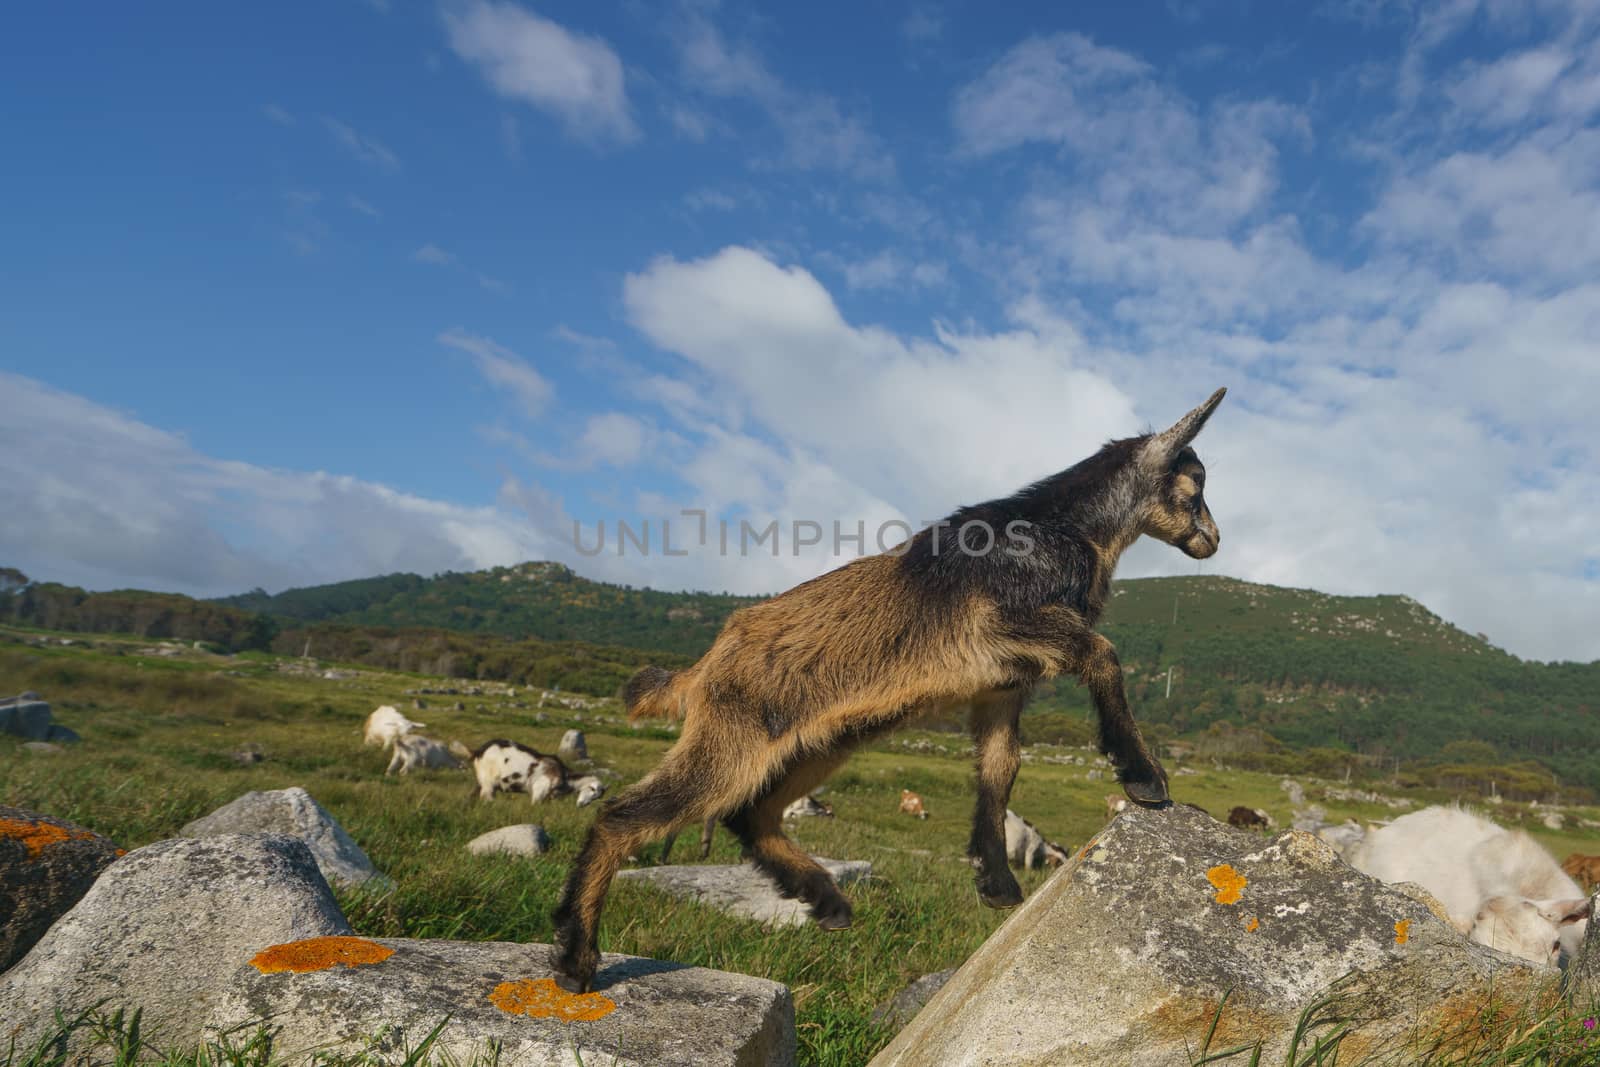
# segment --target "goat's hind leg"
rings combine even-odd
[[[968,854],[976,869],[976,888],[983,903],[994,908],[1010,908],[1022,903],[1023,894],[1007,863],[1004,824],[1009,798],[1020,764],[1019,717],[1032,689],[1022,686],[983,694],[973,699],[970,718],[976,764],[977,796]]]
[[[768,768],[755,756],[745,763],[717,759],[710,746],[684,739],[668,752],[659,768],[603,805],[572,867],[553,917],[555,929],[554,967],[558,971],[557,984],[572,993],[589,990],[599,959],[597,932],[606,895],[614,876],[627,857],[646,844],[699,819],[738,807],[759,788]]]
[[[810,905],[810,916],[824,929],[833,930],[849,928],[853,915],[851,906],[827,871],[783,833],[782,814],[786,807],[818,786],[844,761],[848,753],[841,750],[797,760],[758,797],[723,820],[741,842],[756,867],[774,880],[783,896],[798,899]]]

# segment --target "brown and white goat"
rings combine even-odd
[[[781,815],[787,805],[825,780],[858,744],[933,709],[969,706],[979,792],[967,854],[975,861],[978,896],[991,907],[1015,907],[1023,895],[1005,860],[1004,814],[1020,761],[1019,712],[1041,679],[1073,673],[1088,687],[1099,718],[1100,742],[1131,800],[1153,806],[1168,802],[1166,775],[1139,733],[1125,697],[1122,670],[1111,643],[1094,630],[1106,602],[1115,565],[1125,549],[1146,533],[1201,559],[1216,553],[1220,536],[1202,497],[1206,471],[1190,445],[1225,393],[1219,390],[1168,430],[1111,442],[1082,462],[1005,498],[963,508],[889,552],[859,559],[732,615],[708,653],[685,671],[644,668],[625,687],[629,715],[683,718],[682,734],[656,769],[602,807],[570,872],[554,916],[557,981],[572,992],[589,989],[598,961],[597,929],[606,894],[619,866],[642,845],[692,823],[720,817],[753,861],[786,894],[808,902],[816,922],[827,930],[849,926],[852,908],[824,869],[783,834]]]

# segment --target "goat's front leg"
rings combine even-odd
[[[1098,716],[1101,752],[1112,760],[1127,797],[1144,806],[1160,806],[1170,802],[1166,773],[1147,747],[1127,703],[1120,662],[1110,641],[1098,634],[1092,633],[1086,637],[1078,669],[1079,676],[1088,688]]]
[[[1004,824],[1009,798],[1020,764],[1019,716],[1031,690],[1024,686],[980,695],[972,701],[971,722],[977,771],[977,797],[968,854],[977,871],[976,880],[980,899],[989,907],[1010,908],[1022,903],[1022,891],[1009,868],[1006,854]]]

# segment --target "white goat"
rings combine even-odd
[[[394,752],[388,767],[385,772],[386,776],[396,773],[404,775],[415,769],[462,769],[464,764],[444,743],[416,734],[401,734],[393,739]]]
[[[1069,858],[1067,851],[1050,842],[1029,822],[1007,808],[1004,823],[1007,859],[1011,864],[1033,870],[1043,865],[1058,866]]]
[[[364,735],[364,745],[377,745],[387,748],[399,737],[427,724],[411,721],[393,706],[385,705],[375,709],[366,719]]]
[[[1371,832],[1351,850],[1348,861],[1353,867],[1386,882],[1415,882],[1435,895],[1458,929],[1476,942],[1540,964],[1559,966],[1575,954],[1584,937],[1592,902],[1543,848],[1521,831],[1509,831],[1478,816],[1456,808],[1430,807],[1401,817]]]
[[[532,803],[576,791],[578,806],[584,806],[599,798],[605,791],[604,783],[594,775],[569,780],[568,770],[559,758],[541,753],[527,746],[503,738],[486,742],[470,754],[481,800],[490,800],[496,792],[526,792]]]

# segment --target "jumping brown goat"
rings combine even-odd
[[[1009,497],[964,508],[889,552],[857,560],[732,615],[708,653],[678,673],[647,667],[630,680],[624,695],[631,715],[683,718],[682,735],[654,771],[602,807],[575,861],[554,914],[557,981],[569,991],[588,991],[598,963],[597,928],[607,890],[619,866],[642,845],[700,820],[719,816],[781,892],[809,903],[812,917],[826,930],[848,927],[852,909],[827,872],[782,833],[785,806],[823,782],[858,744],[934,709],[968,705],[977,766],[977,801],[968,851],[975,865],[978,895],[989,907],[1013,907],[1023,899],[1005,855],[1004,814],[1020,762],[1019,713],[1039,680],[1073,673],[1088,687],[1098,715],[1100,744],[1132,801],[1155,807],[1169,802],[1165,772],[1146,746],[1126,702],[1121,667],[1111,643],[1095,631],[1119,556],[1145,533],[1202,560],[1216,553],[1221,537],[1203,499],[1205,469],[1190,445],[1226,392],[1219,390],[1167,431],[1110,442],[1092,456]]]

